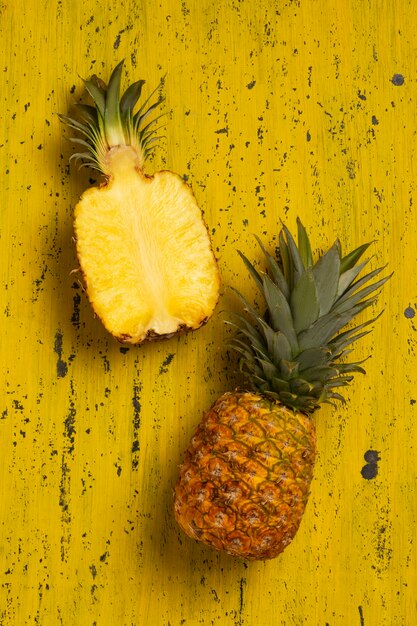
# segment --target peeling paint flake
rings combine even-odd
[[[57,376],[60,378],[66,376],[68,370],[68,366],[66,362],[62,359],[63,347],[63,335],[61,331],[57,331],[55,335],[54,344],[54,351],[58,357],[56,365]]]
[[[171,364],[175,356],[175,353],[171,353],[166,356],[166,357],[162,363],[159,370],[159,374],[161,375],[167,373],[169,365]]]
[[[141,422],[141,405],[140,398],[142,387],[140,383],[135,383],[133,387],[133,395],[132,399],[133,413],[133,418],[132,422],[133,426],[132,449],[131,447],[132,455],[132,469],[137,469],[139,462],[137,454],[140,450],[139,433]]]
[[[408,319],[413,319],[415,316],[415,310],[413,307],[409,306],[405,309],[404,314],[404,316]]]
[[[392,84],[396,86],[401,86],[404,84],[405,80],[403,75],[398,73],[394,74],[391,80]]]

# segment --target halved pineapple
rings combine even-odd
[[[192,190],[176,173],[161,170],[150,177],[144,173],[143,166],[157,139],[157,118],[151,115],[162,101],[162,97],[149,105],[149,97],[137,112],[132,112],[142,92],[143,80],[133,83],[120,99],[120,86],[123,61],[113,71],[108,86],[94,76],[84,83],[96,106],[78,104],[83,122],[61,115],[61,119],[83,136],[71,139],[87,150],[73,155],[105,175],[105,183],[85,191],[75,209],[74,222],[77,252],[89,299],[96,313],[110,333],[120,341],[136,344],[151,339],[170,336],[182,331],[199,328],[212,315],[219,296],[220,279],[209,236]]]

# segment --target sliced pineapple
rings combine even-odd
[[[212,315],[218,299],[220,280],[208,233],[192,190],[176,173],[161,170],[150,177],[143,172],[143,165],[154,144],[158,117],[148,118],[160,103],[161,99],[148,106],[146,102],[135,115],[133,110],[140,95],[144,80],[131,85],[120,100],[122,62],[113,70],[108,87],[95,77],[85,83],[95,103],[95,107],[79,105],[83,122],[60,115],[62,120],[82,135],[72,140],[88,150],[74,155],[104,174],[105,183],[85,191],[75,209],[75,233],[78,256],[89,299],[96,313],[110,333],[122,342],[137,343],[200,327]]]

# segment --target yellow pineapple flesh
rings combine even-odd
[[[81,105],[82,123],[64,116],[60,117],[85,138],[73,140],[89,150],[76,155],[104,174],[105,182],[84,192],[74,211],[75,237],[78,257],[89,299],[95,312],[110,333],[120,341],[135,344],[201,327],[213,314],[219,295],[219,274],[207,229],[191,188],[175,173],[163,170],[152,175],[144,174],[143,165],[153,146],[156,130],[149,116],[161,100],[146,108],[146,102],[136,115],[132,112],[145,81],[139,81],[128,88],[121,100],[119,95],[120,77],[123,64],[119,64],[112,73],[108,87],[96,78],[85,83],[97,106]]]

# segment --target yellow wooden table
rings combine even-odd
[[[416,318],[417,40],[417,12],[413,0],[231,0],[225,3],[212,0],[7,0],[0,3],[1,34],[0,239],[1,268],[0,517],[0,626],[200,626],[415,626],[417,622]],[[293,229],[297,214],[311,231],[317,248],[324,248],[338,236],[347,247],[374,240],[375,265],[387,263],[394,274],[379,301],[386,311],[374,330],[355,350],[359,358],[370,354],[366,378],[358,376],[343,408],[325,408],[316,416],[320,454],[305,517],[294,541],[278,559],[266,563],[242,562],[194,543],[180,533],[173,519],[172,493],[182,453],[202,412],[218,395],[238,382],[222,343],[226,335],[223,312],[237,305],[225,287],[234,285],[253,297],[237,247],[253,260],[262,258],[252,235],[258,233],[272,250],[281,218]],[[147,169],[166,167],[187,177],[205,214],[220,266],[225,291],[213,320],[199,332],[158,344],[126,349],[110,337],[94,317],[74,271],[77,265],[72,238],[72,209],[93,173],[67,165],[72,148],[55,113],[66,112],[82,92],[82,78],[97,73],[106,77],[121,58],[126,58],[126,80],[146,79],[149,92],[166,74],[167,137]]]

